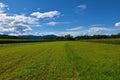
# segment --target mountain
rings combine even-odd
[[[52,39],[58,37],[55,35],[48,35],[40,36],[28,35],[21,35],[23,36],[18,36],[18,38],[22,38],[29,39]]]

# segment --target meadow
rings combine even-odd
[[[83,41],[91,42],[102,43],[109,44],[113,44],[120,45],[120,39],[119,38],[117,39],[96,39],[84,40]]]
[[[120,78],[120,45],[112,44],[107,44],[99,42],[79,41],[56,41],[54,42],[50,42],[24,43],[4,44],[0,44],[0,80],[119,80]]]

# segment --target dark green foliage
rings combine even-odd
[[[73,36],[72,36],[69,34],[64,36],[65,40],[74,40]]]
[[[27,39],[40,40],[54,41],[58,41],[69,40],[82,40],[86,39],[84,40],[93,39],[109,39],[114,38],[112,39],[120,38],[120,33],[117,34],[107,35],[92,35],[94,36],[86,35],[73,37],[72,35],[68,34],[64,36],[48,35],[40,36],[25,35],[27,36],[12,36],[4,35],[0,35],[0,39]]]
[[[90,35],[79,36],[75,37],[76,40],[89,39],[103,39],[116,38],[120,38],[120,33],[116,34],[108,35],[98,35],[88,36]]]
[[[120,39],[92,39],[90,40],[84,40],[82,41],[93,42],[99,43],[112,44],[116,44],[120,45]]]
[[[18,37],[16,36],[12,36],[4,35],[0,35],[0,39],[18,39]]]

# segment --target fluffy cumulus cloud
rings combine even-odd
[[[60,14],[60,12],[56,11],[52,11],[43,13],[39,12],[35,12],[31,14],[31,16],[35,16],[37,18],[53,18],[55,16],[59,16]]]
[[[112,30],[113,29],[102,27],[92,27],[90,28],[83,33],[85,35],[96,35],[105,34],[107,32]]]
[[[79,26],[81,27],[76,27],[68,29],[65,29],[68,31],[64,32],[61,33],[65,34],[70,34],[74,36],[83,35],[96,35],[107,34],[112,31],[115,31],[115,29],[113,28],[99,27],[93,27],[93,26],[87,29],[86,30],[85,26]],[[97,24],[97,26],[98,26],[98,25]]]
[[[63,32],[63,33],[68,34],[70,34],[74,36],[81,35],[97,35],[106,34],[108,32],[114,30],[110,28],[100,27],[91,27],[88,29],[84,29],[84,27],[82,26],[79,27],[71,28],[72,29],[67,29],[67,32]]]
[[[7,34],[12,33],[19,34],[26,33],[30,32],[32,30],[30,26],[31,25],[35,25],[39,23],[37,23],[38,19],[30,17],[28,17],[24,15],[13,15],[11,16],[4,13],[0,13],[0,33],[9,33]]]
[[[50,18],[54,18],[52,17],[56,16],[61,14],[57,11],[52,11],[43,13],[37,12],[33,12],[30,16],[22,15],[15,14],[11,15],[8,15],[5,11],[9,9],[10,8],[6,5],[2,3],[0,3],[0,34],[16,34],[14,35],[18,34],[16,35],[25,34],[29,34],[32,29],[31,26],[34,26],[32,25],[36,26],[40,25],[39,22],[39,18],[48,18],[46,17]],[[55,24],[54,22],[53,26]]]
[[[118,22],[116,23],[115,24],[116,27],[120,27],[120,22]]]

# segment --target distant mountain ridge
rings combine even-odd
[[[25,39],[52,39],[58,37],[55,35],[46,35],[40,36],[28,35],[15,36],[5,35],[0,35],[0,38],[3,39],[22,39],[20,38]]]
[[[49,39],[50,37],[50,39],[58,37],[55,35],[48,35],[40,36],[28,35],[24,35],[22,36],[18,36],[18,38],[22,38],[31,39]]]

